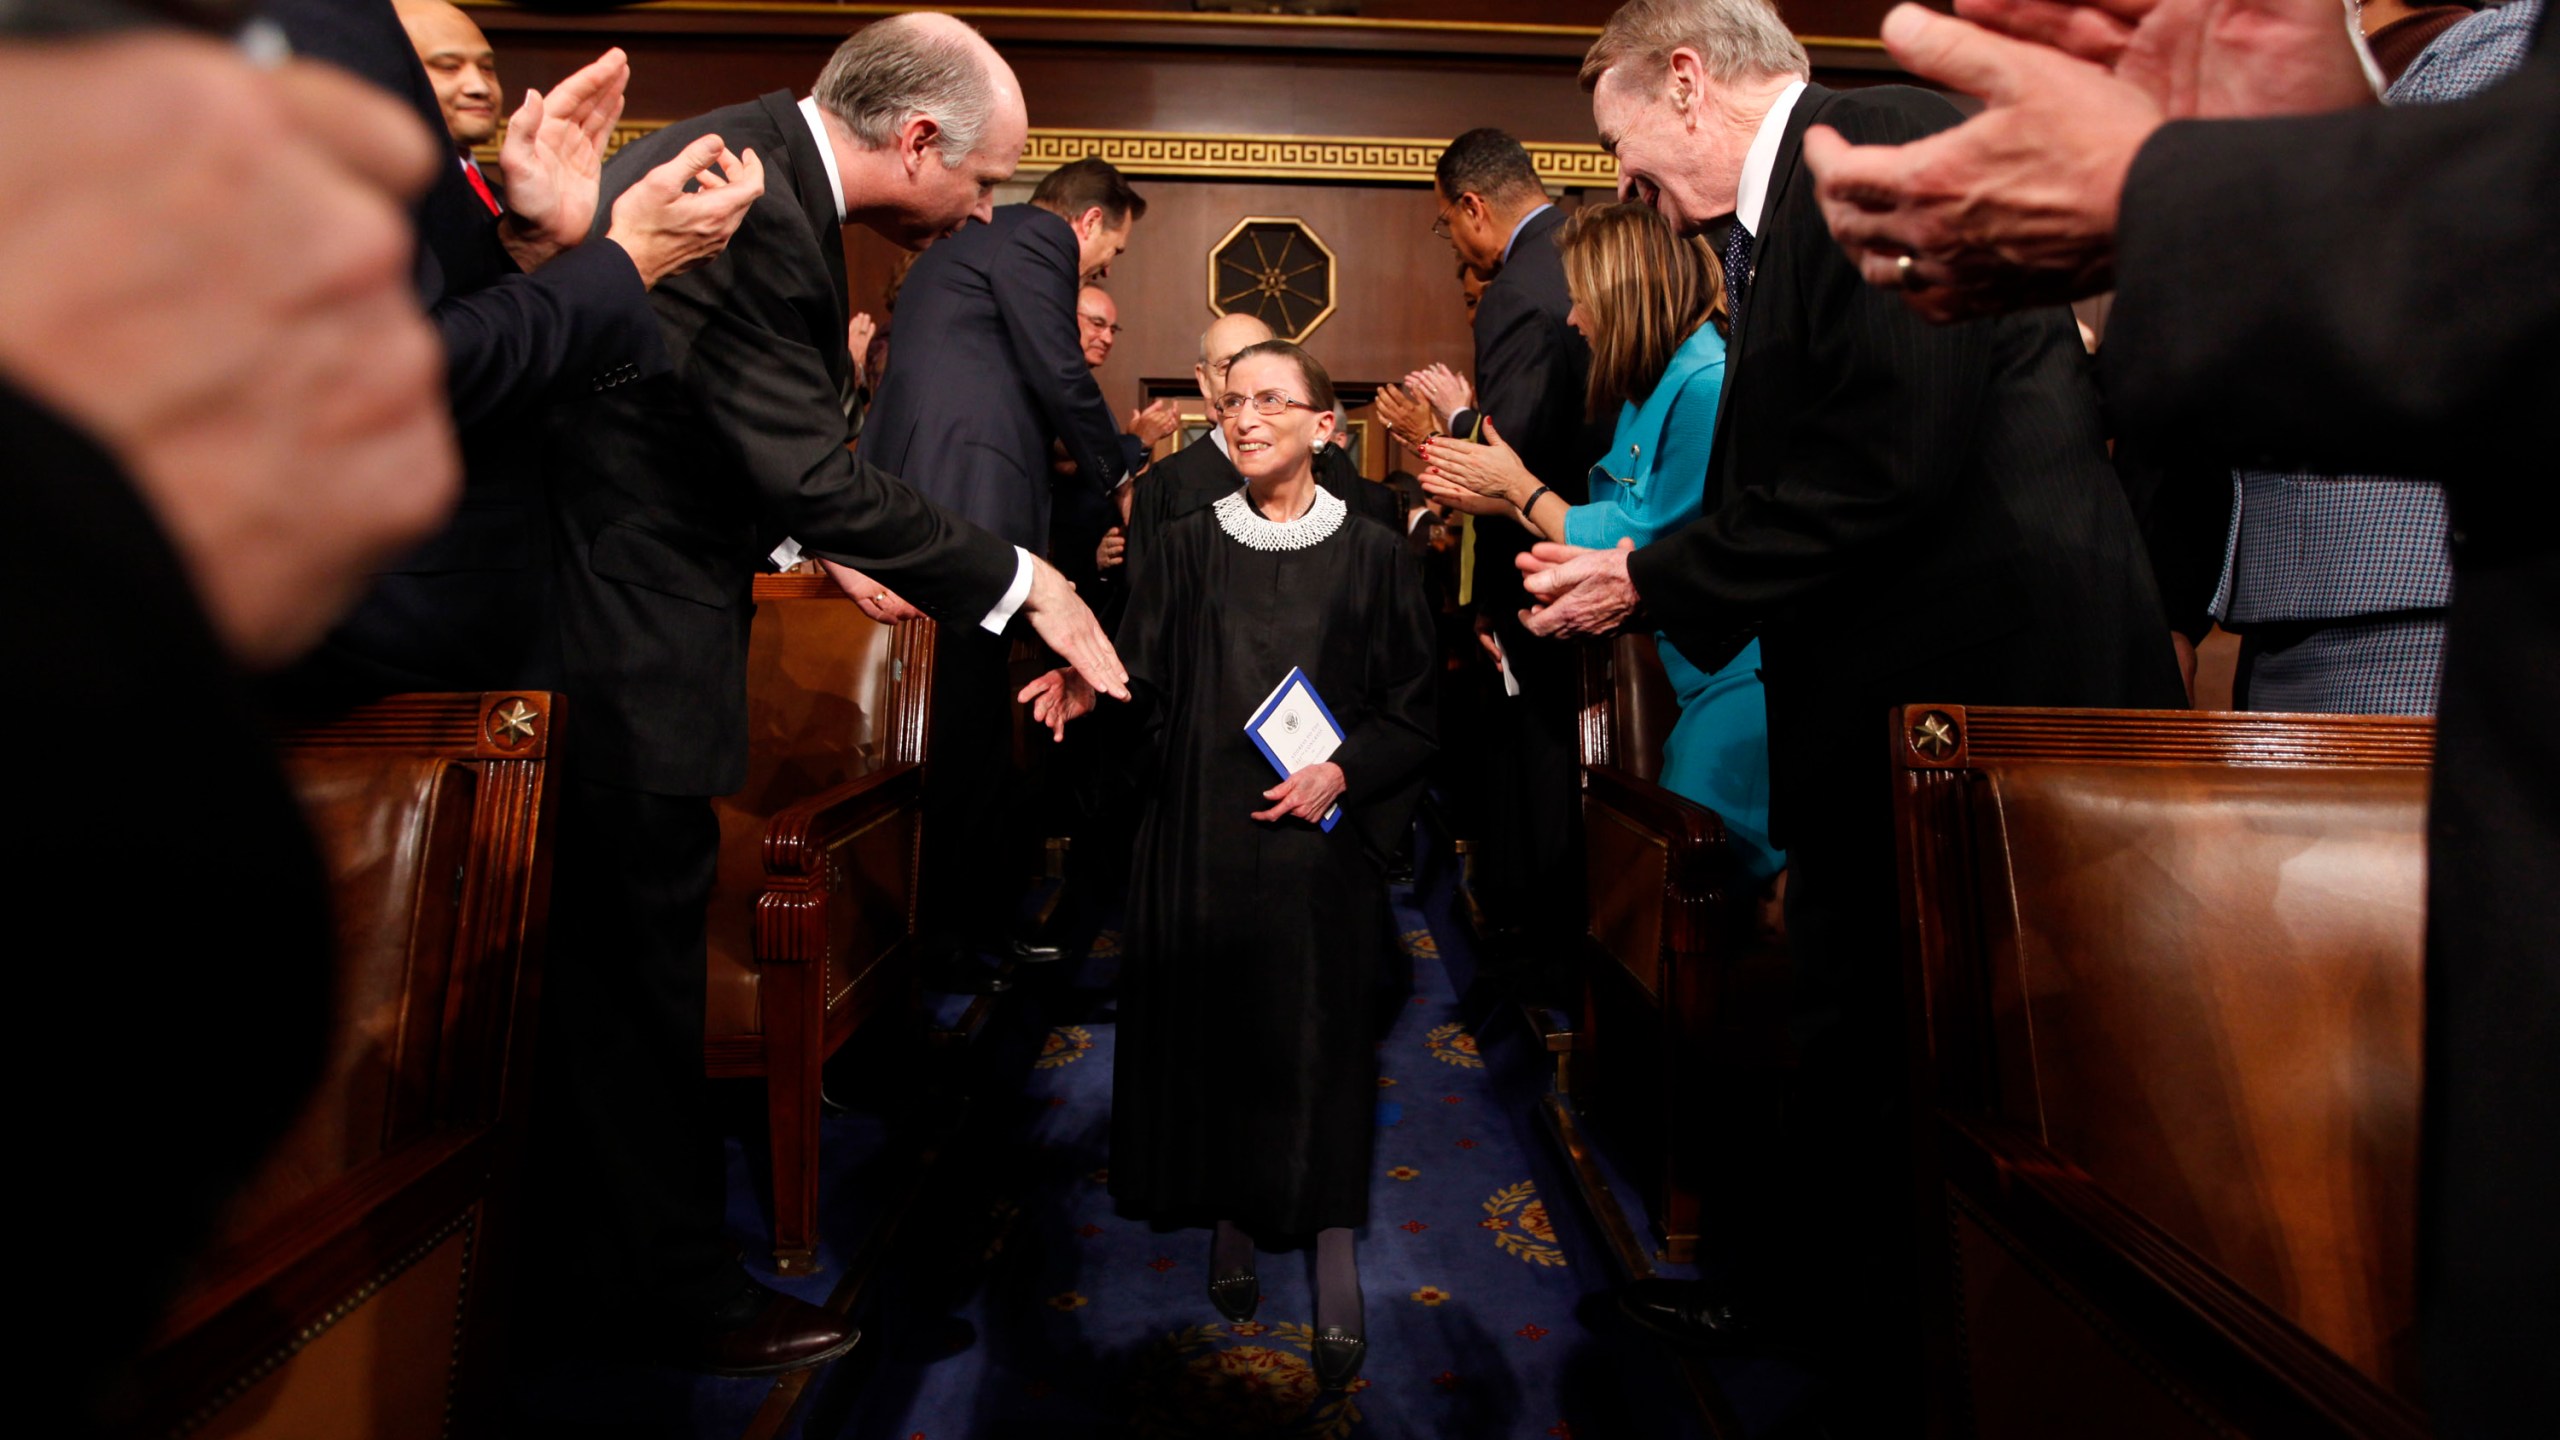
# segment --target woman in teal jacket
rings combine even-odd
[[[1693,521],[1701,512],[1725,364],[1720,265],[1703,241],[1682,240],[1649,206],[1623,203],[1583,209],[1556,232],[1574,308],[1569,319],[1592,347],[1589,400],[1594,416],[1616,403],[1620,413],[1612,448],[1589,471],[1590,504],[1570,506],[1530,474],[1488,422],[1488,445],[1437,437],[1425,445],[1425,491],[1472,514],[1512,516],[1542,537],[1584,547],[1642,546]],[[1767,882],[1785,867],[1785,855],[1769,842],[1767,730],[1756,639],[1712,674],[1702,670],[1657,635],[1660,655],[1680,706],[1680,717],[1665,743],[1661,784],[1718,814],[1753,880]]]

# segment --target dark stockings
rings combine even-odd
[[[1255,1269],[1255,1247],[1251,1236],[1229,1221],[1218,1221],[1215,1227],[1210,1265],[1211,1279],[1253,1273]]]
[[[1363,1335],[1364,1318],[1357,1266],[1354,1230],[1346,1226],[1321,1230],[1317,1237],[1315,1326],[1318,1334],[1337,1329],[1347,1336]]]

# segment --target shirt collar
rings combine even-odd
[[[835,217],[840,225],[846,221],[846,204],[836,156],[818,102],[812,96],[801,99],[799,108],[815,136],[833,199]]]
[[[1213,420],[1210,431],[1212,441],[1221,454],[1227,457],[1232,464],[1233,454],[1222,424]]]
[[[1502,253],[1502,262],[1507,264],[1513,249],[1521,232],[1530,221],[1543,212],[1553,208],[1552,202],[1545,202],[1521,217],[1511,230]]]
[[[1755,237],[1760,233],[1767,192],[1791,110],[1806,86],[1802,79],[1792,82],[1771,105],[1745,156],[1737,191],[1735,217]]]

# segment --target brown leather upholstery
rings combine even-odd
[[[1611,762],[1637,779],[1659,781],[1667,738],[1678,718],[1678,706],[1659,655],[1658,644],[1649,632],[1624,632],[1610,639],[1611,701],[1609,711]]]
[[[2251,1423],[2251,1381],[2311,1364],[2334,1371],[2376,1434],[2410,1418],[2389,1396],[2410,1387],[2426,794],[2424,722],[1935,709],[1960,732],[1958,754],[1932,759],[1905,744],[1903,804],[1913,958],[1931,1002],[1918,1031],[1936,1092],[1950,1216],[1958,1225],[1963,1387],[1983,1433],[2029,1434],[2060,1420],[1989,1394],[2029,1378],[2096,1414],[2167,1398],[2217,1414],[2238,1433],[2343,1433]],[[2077,1304],[2136,1362],[2103,1385],[2060,1365],[2064,1346],[2025,1286],[2057,1269]],[[2265,1331],[2237,1360],[2172,1327],[2139,1333],[2146,1293],[2240,1316],[2218,1328]],[[2021,1172],[2052,1188],[2044,1200],[2022,1200]],[[2019,1427],[1983,1423],[1984,1405]]]
[[[767,820],[787,806],[882,768],[892,736],[883,706],[894,683],[896,629],[875,623],[853,605],[822,597],[762,601],[753,625],[748,669],[750,760],[747,783],[735,794],[714,800],[722,831],[720,862],[708,919],[709,971],[707,1035],[748,1036],[761,1034],[760,974],[753,952],[753,913],[763,887],[762,847]]]
[[[230,1212],[224,1234],[237,1240],[407,1138],[423,1122],[437,1059],[435,1005],[412,1006],[412,995],[441,996],[451,959],[459,870],[468,847],[477,779],[471,767],[444,756],[384,755],[359,751],[306,751],[293,757],[289,775],[318,835],[330,870],[338,942],[337,1015],[327,1070],[309,1105]]]
[[[304,1112],[243,1193],[138,1368],[131,1435],[349,1436],[361,1440],[471,1432],[486,1422],[492,1336],[509,1241],[511,1187],[523,1112],[528,1016],[547,892],[550,696],[506,693],[400,696],[285,733],[279,748],[330,871],[337,932],[336,1015],[327,1068]],[[208,963],[257,964],[255,953],[209,959]]]
[[[930,692],[931,622],[877,625],[822,577],[769,576],[758,579],[748,672],[751,752],[746,785],[715,803],[723,840],[709,914],[705,1058],[710,1074],[764,1079],[772,1144],[775,1258],[784,1271],[805,1271],[814,1260],[820,1068],[873,1016],[911,1014],[914,988],[912,937],[924,743]]]

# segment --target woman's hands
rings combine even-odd
[[[1448,429],[1456,413],[1474,407],[1473,385],[1442,362],[1409,373],[1401,383],[1429,405],[1439,425]]]
[[[1421,448],[1426,468],[1418,478],[1426,493],[1470,514],[1510,514],[1538,488],[1539,484],[1488,417],[1482,430],[1488,440],[1481,444],[1451,437],[1436,437]],[[1523,522],[1537,530],[1535,520],[1522,513]]]
[[[1097,704],[1096,691],[1074,669],[1063,667],[1039,676],[1018,695],[1018,700],[1031,706],[1033,720],[1051,730],[1053,742],[1062,742],[1067,723],[1091,712]]]
[[[1252,819],[1259,821],[1274,822],[1291,816],[1313,823],[1320,823],[1325,814],[1339,801],[1345,790],[1345,777],[1340,767],[1328,761],[1320,761],[1300,769],[1279,784],[1263,792],[1263,798],[1276,802],[1270,809],[1253,813]]]

